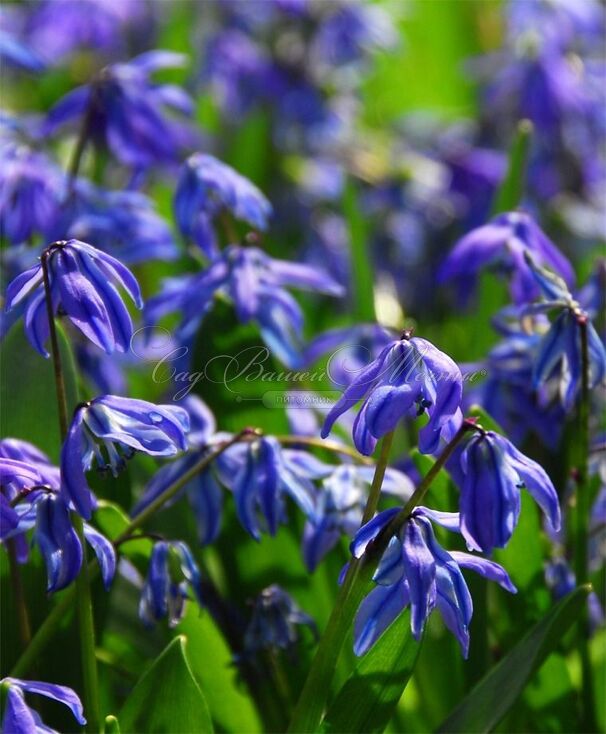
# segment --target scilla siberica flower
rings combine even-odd
[[[150,75],[159,70],[182,66],[187,62],[184,55],[167,51],[157,50],[144,53],[126,63],[114,64],[103,69],[91,84],[76,89],[70,92],[51,109],[47,117],[46,132],[51,133],[66,122],[86,116],[87,131],[92,139],[106,146],[124,164],[135,167],[145,168],[154,163],[168,163],[175,160],[179,150],[188,140],[189,135],[184,125],[168,116],[165,110],[169,109],[188,114],[192,112],[192,101],[182,88],[171,84],[154,84],[150,79]]]
[[[489,223],[471,231],[457,242],[441,267],[439,278],[442,282],[453,279],[458,280],[468,291],[470,281],[474,281],[479,271],[485,268],[495,268],[500,271],[511,274],[510,289],[512,297],[516,303],[524,303],[539,294],[536,282],[525,260],[525,253],[531,254],[539,264],[548,265],[558,272],[570,285],[574,282],[574,273],[568,261],[528,214],[516,211],[498,215]]]
[[[186,434],[189,429],[189,419],[186,411],[176,406],[168,405],[158,405],[142,400],[106,395],[80,405],[76,410],[61,453],[61,463],[62,491],[78,513],[86,519],[90,518],[95,502],[84,474],[96,460],[98,469],[111,471],[114,476],[124,467],[126,459],[138,451],[154,456],[173,456],[187,448]]]
[[[425,339],[414,337],[408,331],[403,333],[402,338],[387,345],[373,361],[360,371],[328,414],[321,433],[323,439],[328,435],[336,419],[360,400],[365,399],[353,425],[353,437],[356,447],[362,454],[369,455],[374,451],[378,439],[394,429],[402,417],[428,415],[429,420],[419,433],[419,450],[424,453],[432,453],[438,448],[442,427],[458,414],[462,393],[462,375],[455,362]]]
[[[447,627],[458,638],[464,657],[468,656],[469,628],[473,611],[472,599],[460,568],[472,570],[484,577],[494,581],[512,593],[517,592],[506,571],[497,563],[462,552],[444,550],[436,540],[431,520],[451,530],[458,531],[458,513],[435,512],[424,507],[417,507],[406,521],[396,536],[392,537],[377,567],[373,579],[377,585],[363,601],[358,610],[354,624],[354,652],[361,656],[370,649],[384,631],[407,606],[411,608],[411,628],[414,638],[420,639],[427,619],[434,608],[438,608]],[[359,530],[351,544],[353,556],[360,558],[374,539],[383,531],[401,510],[393,507],[379,514]]]
[[[175,218],[183,236],[194,240],[209,257],[214,257],[218,252],[213,229],[213,220],[223,212],[243,221],[258,230],[265,231],[272,211],[271,204],[258,188],[232,168],[210,155],[197,153],[188,158],[182,168],[178,182],[174,200]]]
[[[139,616],[148,627],[168,615],[169,626],[174,627],[183,615],[185,602],[192,592],[199,605],[203,606],[200,571],[187,545],[180,541],[160,541],[155,543],[150,559],[148,572],[139,605]]]
[[[558,376],[561,401],[567,411],[571,409],[581,387],[583,364],[582,329],[586,332],[590,389],[603,381],[606,375],[606,350],[587,313],[573,297],[563,280],[546,269],[538,266],[531,257],[527,257],[528,264],[541,290],[544,301],[525,307],[521,313],[542,313],[556,310],[558,314],[539,344],[533,374],[533,383],[535,388],[539,387],[556,372]]]
[[[6,708],[2,722],[2,734],[59,734],[43,723],[38,713],[29,707],[24,698],[25,693],[36,694],[53,700],[63,704],[69,708],[80,727],[86,724],[82,705],[78,696],[70,687],[37,681],[22,680],[8,677],[0,680],[0,685],[7,688]]]
[[[459,445],[447,463],[447,467],[460,491],[460,515],[461,531],[470,549],[489,552],[494,548],[502,548],[507,544],[517,524],[520,511],[520,491],[525,487],[544,513],[552,530],[559,529],[561,520],[558,496],[552,482],[543,468],[537,463],[520,452],[508,439],[491,431],[486,431],[477,426],[475,430],[463,444]]]
[[[128,350],[133,331],[132,320],[114,284],[124,288],[138,307],[142,308],[142,300],[138,284],[132,273],[116,259],[84,242],[71,240],[54,242],[41,256],[46,259],[48,269],[53,310],[57,313],[65,313],[72,323],[92,342],[108,353]],[[6,295],[6,311],[12,309],[26,298],[30,299],[25,311],[25,331],[30,342],[45,358],[49,355],[44,345],[49,335],[49,327],[43,277],[43,265],[39,263],[15,278],[8,287]]]

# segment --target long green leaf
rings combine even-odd
[[[180,636],[172,641],[138,682],[125,703],[118,717],[123,734],[143,733],[148,734],[205,734],[213,731],[211,720],[206,701],[192,673],[186,654],[186,637]]]
[[[354,315],[359,321],[368,322],[375,322],[374,291],[374,283],[372,263],[367,247],[368,235],[368,229],[361,209],[356,187],[353,181],[349,180],[346,184],[343,196],[343,208],[349,231],[353,288],[353,297]]]
[[[58,426],[56,394],[52,361],[41,356],[27,341],[21,323],[16,323],[2,342],[1,351],[0,410],[0,434],[4,437],[20,438],[31,442],[48,454],[52,461],[57,462],[62,444]],[[69,410],[73,410],[78,400],[76,371],[69,344],[59,326],[57,332],[61,354]]]
[[[478,684],[438,728],[438,732],[458,732],[468,734],[489,732],[494,728],[515,702],[532,676],[558,645],[562,637],[578,618],[586,604],[590,586],[580,587],[560,601]]]
[[[413,639],[410,630],[410,614],[407,610],[386,631],[368,653],[361,659],[350,677],[341,689],[327,713],[322,725],[322,731],[327,733],[382,732],[387,725],[409,680],[415,665],[421,645]]]
[[[495,196],[492,213],[494,215],[512,210],[519,206],[524,193],[528,155],[533,128],[532,123],[528,120],[522,120],[519,124],[510,152],[507,173]]]

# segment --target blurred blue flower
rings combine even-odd
[[[3,141],[0,147],[0,236],[7,239],[11,244],[16,245],[26,242],[30,243],[40,234],[46,241],[51,237],[60,215],[60,211],[66,195],[65,175],[45,154],[29,148],[25,145],[12,141]]]
[[[476,280],[478,272],[485,268],[494,268],[509,275],[509,284],[511,295],[516,303],[522,303],[530,300],[538,294],[536,282],[525,260],[525,253],[531,253],[538,263],[548,265],[558,272],[570,285],[574,282],[574,273],[570,264],[529,215],[522,212],[509,212],[497,216],[489,223],[473,230],[458,241],[442,265],[439,272],[439,280],[443,282],[452,279],[459,281],[463,293],[469,294],[471,284]]]
[[[83,242],[76,240],[54,242],[41,256],[47,258],[53,311],[65,313],[73,324],[92,342],[109,354],[115,349],[123,352],[129,349],[133,329],[131,318],[113,282],[125,288],[138,308],[143,307],[138,283],[130,271],[115,258]],[[49,335],[49,326],[43,280],[42,265],[39,263],[15,278],[8,287],[6,295],[6,311],[10,310],[26,298],[30,297],[25,312],[25,330],[30,343],[45,357],[49,356],[44,345]]]
[[[88,135],[94,141],[107,147],[125,165],[144,169],[151,165],[174,162],[180,149],[191,142],[191,136],[184,124],[166,114],[168,109],[189,115],[192,110],[192,100],[181,87],[170,84],[154,84],[149,76],[157,70],[183,66],[187,57],[177,53],[158,50],[147,52],[127,62],[108,66],[89,84],[71,91],[50,110],[47,117],[46,132],[51,133],[67,122],[84,117]]]
[[[32,681],[6,677],[0,681],[0,685],[8,687],[5,712],[2,722],[2,734],[57,734],[59,733],[44,724],[37,712],[29,708],[25,701],[24,693],[40,695],[63,704],[69,708],[80,727],[86,724],[82,705],[78,696],[71,688],[64,686],[37,681]]]
[[[527,263],[540,288],[543,299],[540,303],[528,305],[521,313],[542,313],[556,310],[558,314],[538,345],[533,374],[533,387],[538,388],[557,372],[560,396],[565,409],[570,411],[581,388],[583,364],[582,353],[582,330],[586,330],[589,366],[589,384],[592,388],[604,381],[606,374],[606,350],[588,315],[573,297],[564,281],[555,274],[540,266],[527,254]]]
[[[139,605],[139,616],[145,625],[150,627],[167,616],[169,626],[174,627],[184,614],[185,601],[193,594],[196,601],[202,606],[201,577],[198,566],[188,546],[182,541],[160,541],[155,543],[150,558],[148,572]],[[171,556],[177,561],[179,573],[171,562]]]
[[[39,73],[45,70],[46,66],[45,62],[37,51],[28,42],[18,38],[4,29],[0,31],[0,61],[8,66],[31,72]]]
[[[186,434],[189,428],[189,419],[186,411],[176,406],[152,404],[146,401],[109,395],[105,395],[80,405],[76,410],[61,455],[61,490],[73,505],[77,512],[86,519],[90,518],[95,502],[85,477],[85,473],[96,459],[98,469],[110,470],[115,477],[124,466],[126,459],[138,451],[154,456],[173,456],[187,448]]]
[[[215,235],[213,229],[214,221],[218,216],[231,214],[237,219],[245,222],[258,230],[265,231],[272,211],[271,204],[256,186],[228,165],[207,154],[196,153],[188,158],[181,170],[174,199],[174,210],[177,223],[184,237],[193,239],[209,257],[215,257],[218,252]]]
[[[244,636],[244,648],[242,657],[246,658],[268,650],[282,650],[292,654],[300,636],[299,627],[304,626],[310,629],[317,638],[317,628],[313,618],[301,610],[292,597],[275,583],[262,591],[254,601],[252,615]]]
[[[489,552],[494,548],[502,548],[507,544],[517,524],[520,511],[520,491],[525,487],[544,513],[551,527],[555,530],[559,529],[561,520],[558,496],[552,482],[543,468],[537,463],[520,452],[508,439],[493,432],[478,428],[466,441],[458,446],[446,465],[460,490],[460,513],[461,531],[470,549]]]
[[[271,258],[258,248],[231,245],[200,274],[167,280],[161,293],[150,299],[146,304],[145,315],[147,324],[154,324],[166,314],[176,311],[181,313],[181,322],[175,335],[186,344],[194,337],[205,315],[212,306],[215,296],[219,294],[227,295],[233,303],[239,320],[243,323],[253,321],[258,324],[264,341],[280,361],[290,367],[297,367],[301,362],[300,347],[303,317],[300,307],[285,287],[301,288],[335,296],[343,295],[341,287],[321,271],[306,265]]]
[[[400,420],[406,416],[415,417],[427,414],[430,420],[419,430],[419,450],[424,453],[433,453],[438,447],[442,427],[458,413],[462,395],[462,375],[454,361],[425,339],[411,336],[410,332],[404,332],[401,339],[389,343],[377,357],[359,372],[327,415],[321,434],[325,439],[338,417],[364,398],[353,427],[353,436],[356,447],[361,453],[368,455],[373,452],[378,439],[394,429]]]
[[[397,537],[392,537],[377,567],[373,579],[377,585],[363,601],[358,610],[354,624],[354,653],[364,655],[387,628],[406,607],[410,606],[412,634],[417,640],[421,637],[428,617],[434,608],[438,608],[447,627],[458,639],[464,656],[467,657],[469,645],[469,628],[473,611],[472,599],[460,568],[472,570],[484,577],[497,583],[512,593],[517,592],[505,570],[497,563],[462,552],[444,550],[436,540],[431,521],[437,522],[450,530],[458,530],[458,514],[436,512],[423,507],[417,507],[401,528]],[[359,530],[351,545],[352,554],[360,559],[369,545],[400,511],[399,507],[382,512]]]

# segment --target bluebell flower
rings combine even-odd
[[[489,552],[494,548],[502,548],[507,544],[517,524],[520,511],[520,492],[524,488],[528,491],[544,513],[550,526],[555,530],[559,529],[561,520],[558,496],[551,480],[543,468],[534,461],[520,452],[508,439],[493,432],[478,428],[466,441],[457,447],[447,466],[460,491],[460,511],[461,531],[470,549]]]
[[[47,259],[53,311],[65,313],[73,324],[92,342],[108,353],[118,350],[123,352],[129,349],[133,328],[130,316],[114,284],[124,288],[138,307],[143,307],[138,283],[131,272],[115,258],[85,243],[75,240],[54,242],[41,256]],[[42,264],[39,263],[15,278],[8,287],[6,295],[6,309],[10,310],[26,298],[30,298],[25,313],[25,330],[30,343],[45,357],[50,356],[44,345],[49,335],[49,326],[43,280]]]
[[[527,257],[528,265],[540,288],[543,300],[536,304],[532,304],[523,309],[522,314],[532,314],[556,311],[557,315],[544,335],[538,347],[533,374],[533,385],[537,389],[557,371],[560,396],[565,409],[570,411],[581,388],[582,378],[582,330],[586,329],[589,365],[589,384],[592,388],[604,381],[606,374],[606,350],[588,315],[573,297],[564,281],[555,274],[539,266],[531,257]]]
[[[91,139],[105,146],[125,165],[144,169],[154,164],[175,162],[180,149],[191,142],[184,124],[168,115],[167,110],[190,114],[192,110],[192,101],[182,88],[172,84],[154,84],[149,76],[159,70],[183,66],[187,58],[179,53],[157,50],[147,52],[127,62],[106,66],[90,84],[71,91],[50,110],[47,117],[46,132],[51,133],[67,122],[86,116],[87,131]]]
[[[223,213],[232,215],[237,219],[245,222],[258,230],[266,231],[272,210],[271,204],[258,188],[247,179],[229,166],[210,155],[197,153],[188,158],[181,170],[174,199],[175,218],[183,236],[188,239],[193,239],[209,257],[214,257],[218,251],[213,226],[215,218]]]
[[[74,355],[81,374],[94,388],[94,393],[107,394],[125,394],[128,389],[126,376],[122,365],[116,358],[115,354],[109,355],[98,349],[90,342],[82,340],[74,344]]]
[[[462,395],[462,375],[454,361],[426,340],[405,332],[400,340],[389,343],[377,357],[358,373],[328,414],[322,430],[322,438],[327,436],[337,418],[364,398],[362,406],[354,423],[353,437],[357,450],[368,456],[373,452],[378,439],[394,429],[402,418],[429,415],[429,420],[419,431],[419,449],[424,453],[433,453],[438,447],[442,427],[458,413]]]
[[[323,272],[310,266],[271,258],[258,248],[233,245],[225,249],[201,274],[166,280],[162,293],[147,301],[145,313],[147,324],[154,324],[166,314],[176,311],[181,313],[181,322],[177,329],[176,336],[186,344],[193,339],[204,317],[213,305],[215,296],[222,294],[228,296],[233,303],[239,320],[244,323],[254,321],[259,325],[262,337],[277,358],[289,367],[297,367],[301,362],[301,334],[303,323],[303,315],[296,301],[284,288],[288,287],[301,288],[337,296],[343,295],[341,287]]]
[[[431,520],[451,530],[458,530],[458,514],[437,512],[423,507],[417,507],[401,528],[396,537],[392,537],[377,567],[373,579],[377,585],[361,603],[354,622],[354,652],[361,656],[370,649],[380,636],[405,608],[411,607],[411,630],[416,640],[420,639],[430,613],[437,607],[448,629],[456,636],[466,658],[469,646],[469,628],[473,611],[473,603],[461,569],[469,569],[498,584],[512,593],[517,592],[505,570],[497,563],[462,552],[445,550],[436,540]],[[352,554],[359,559],[372,542],[400,511],[399,507],[382,512],[359,530],[351,545]]]
[[[509,286],[512,297],[517,304],[530,300],[539,293],[534,277],[525,260],[525,253],[529,253],[541,264],[548,265],[558,272],[570,285],[574,282],[574,274],[570,264],[529,215],[521,212],[510,212],[497,216],[489,223],[471,231],[456,243],[452,251],[441,266],[439,277],[441,281],[456,279],[469,291],[470,281],[474,282],[479,272],[485,268],[495,268],[510,275]]]
[[[186,411],[176,406],[152,404],[146,401],[109,395],[105,395],[80,405],[76,410],[61,453],[61,490],[81,516],[89,520],[95,503],[85,475],[95,460],[99,470],[110,470],[114,476],[124,467],[126,459],[138,451],[154,456],[173,456],[187,448],[186,434],[189,428],[189,419]]]
[[[307,519],[304,529],[302,544],[303,558],[308,569],[313,572],[321,560],[336,544],[343,537],[351,537],[360,526],[375,468],[371,466],[343,465],[336,468],[323,482],[317,498],[313,515]],[[400,471],[387,467],[382,486],[382,492],[404,503],[409,499],[414,490],[414,484],[408,476]]]
[[[271,650],[282,650],[292,654],[300,636],[299,627],[308,627],[317,638],[317,627],[312,617],[301,610],[292,597],[275,583],[262,591],[254,601],[252,615],[244,636],[244,644],[243,657],[253,656],[260,652]]]
[[[198,603],[203,606],[200,571],[191,551],[185,543],[180,541],[158,541],[154,545],[150,558],[148,572],[139,605],[139,616],[146,626],[152,626],[164,617],[168,617],[169,627],[175,626],[184,614],[185,601],[192,595]],[[171,562],[171,555],[177,561],[180,576],[176,577],[176,570]]]
[[[14,245],[32,241],[40,235],[46,240],[51,238],[60,216],[60,212],[66,195],[65,175],[49,157],[20,143],[10,141],[0,144],[0,235]]]
[[[0,30],[0,60],[8,66],[31,72],[39,73],[45,70],[46,66],[45,62],[38,52],[27,42],[4,30]]]
[[[63,704],[68,707],[79,725],[84,726],[86,722],[82,705],[78,696],[70,687],[37,681],[22,680],[8,677],[0,680],[0,685],[8,687],[5,712],[2,723],[2,734],[59,734],[44,724],[37,712],[29,707],[25,700],[25,694],[36,694]]]

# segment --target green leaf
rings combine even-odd
[[[496,193],[492,211],[493,215],[510,211],[519,206],[523,196],[525,184],[528,155],[533,129],[532,123],[528,120],[521,120],[518,125],[517,133],[512,144],[509,156],[508,169],[504,179],[499,189]]]
[[[213,730],[207,704],[201,690],[192,673],[186,654],[186,637],[180,636],[173,640],[138,681],[125,703],[119,715],[122,730],[127,733],[140,732],[147,734],[204,734]]]
[[[364,216],[361,209],[355,183],[348,179],[345,188],[343,198],[343,209],[348,227],[350,240],[353,289],[352,301],[355,309],[354,318],[359,321],[366,322],[372,322],[376,321],[374,302],[374,281],[371,262],[367,249],[368,230]]]
[[[0,434],[5,437],[13,437],[29,441],[48,454],[53,462],[58,462],[62,443],[59,429],[56,392],[52,360],[43,358],[29,343],[20,322],[13,326],[2,343],[2,378],[0,386]],[[61,328],[57,324],[57,333],[61,355],[69,412],[73,411],[78,401],[76,369],[69,344]]]
[[[459,732],[467,734],[491,731],[516,701],[533,675],[540,667],[546,659],[557,647],[562,637],[578,618],[586,604],[590,586],[582,586],[561,600],[478,684],[438,728],[438,732]]]
[[[245,732],[250,733],[263,731],[258,715],[252,702],[242,685],[238,684],[238,672],[231,653],[221,633],[208,613],[201,613],[195,605],[189,603],[185,617],[179,622],[179,631],[186,635],[188,642],[189,659],[194,677],[204,691],[212,719],[218,730],[228,732]]]
[[[105,719],[105,723],[104,734],[121,734],[121,731],[118,719],[112,715],[108,715]]]
[[[406,611],[390,626],[366,655],[360,659],[356,667],[335,698],[322,724],[322,731],[328,733],[383,732],[394,712],[413,671],[421,645],[413,639],[410,630],[410,612]]]

